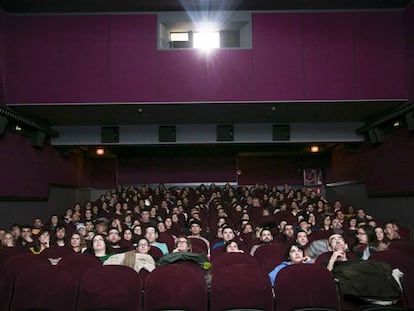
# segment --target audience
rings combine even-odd
[[[395,221],[383,222],[372,217],[362,208],[355,209],[351,204],[344,209],[339,199],[330,204],[326,199],[307,188],[294,190],[286,184],[282,190],[268,185],[243,186],[236,188],[228,184],[221,188],[216,185],[167,189],[163,184],[153,189],[148,184],[138,188],[130,186],[126,189],[120,186],[103,194],[94,202],[76,203],[61,215],[51,215],[44,226],[41,218],[34,218],[32,226],[15,224],[9,230],[0,230],[1,252],[4,248],[17,247],[26,247],[34,254],[39,254],[51,244],[71,249],[76,253],[85,253],[86,249],[104,264],[125,265],[139,272],[143,269],[150,272],[156,268],[151,247],[156,247],[161,251],[158,264],[167,264],[179,261],[193,261],[206,270],[209,266],[206,254],[197,254],[196,242],[203,241],[211,255],[223,252],[248,252],[253,256],[260,246],[273,243],[283,243],[288,244],[286,261],[280,263],[268,274],[273,285],[280,270],[292,264],[309,263],[318,258],[326,258],[326,268],[333,272],[343,263],[352,262],[354,258],[366,260],[373,252],[386,250],[391,243],[408,237]],[[190,241],[195,241],[193,249]],[[353,246],[348,251],[348,244]]]

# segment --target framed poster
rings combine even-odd
[[[304,185],[307,186],[311,186],[322,185],[322,170],[320,169],[304,169],[303,171]]]

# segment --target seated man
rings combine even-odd
[[[109,246],[110,252],[113,254],[123,253],[129,250],[128,247],[122,247],[120,243],[121,239],[121,236],[119,230],[116,228],[111,228],[108,233],[107,239]]]
[[[201,222],[197,221],[199,220],[190,220],[190,229],[189,227],[190,233],[189,238],[197,238],[201,240],[205,243],[208,249],[210,247],[210,243],[206,238],[202,236],[202,231]]]
[[[259,242],[257,245],[253,245],[253,246],[250,251],[250,255],[254,256],[255,251],[261,246],[271,244],[273,241],[273,236],[269,228],[264,228],[260,231]]]
[[[145,237],[148,241],[150,245],[150,246],[154,246],[160,249],[164,255],[169,253],[167,245],[165,243],[157,242],[158,236],[158,231],[156,227],[152,225],[148,225],[145,230]]]
[[[224,246],[225,243],[229,241],[234,239],[236,236],[235,232],[234,232],[233,228],[226,225],[225,224],[222,228],[222,234],[223,236],[222,241],[219,241],[214,244],[212,248],[213,249],[215,249]]]
[[[350,260],[347,255],[347,245],[342,235],[338,234],[332,234],[327,241],[332,251],[331,255],[326,266],[328,270],[332,272],[334,276],[338,281],[342,295],[352,295],[363,299],[371,303],[386,304],[391,304],[398,300],[402,294],[402,289],[398,279],[403,275],[398,269],[393,269],[386,263],[370,261],[365,261],[358,259]]]

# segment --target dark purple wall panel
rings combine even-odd
[[[0,8],[0,106],[6,105],[5,104],[5,93],[6,85],[5,87],[6,79],[6,71],[7,63],[6,59],[7,33],[7,16],[4,11]]]
[[[253,80],[255,96],[256,100],[282,100],[305,99],[304,74],[303,51],[303,14],[275,13],[268,14],[253,14],[252,18],[253,38],[253,66],[254,80]]]
[[[411,2],[410,6],[407,9],[405,13],[405,37],[407,49],[407,71],[408,71],[407,75],[409,95],[408,96],[410,101],[414,101],[414,2]]]
[[[248,49],[234,50],[228,50],[225,49],[212,51],[210,55],[206,55],[208,64],[208,89],[209,99],[214,101],[227,100],[240,100],[249,101],[253,99],[253,86],[251,82],[253,78],[252,55],[252,50]]]
[[[109,46],[109,101],[153,101],[157,100],[156,76],[157,68],[156,58],[157,40],[157,19],[155,15],[116,15],[110,17]]]
[[[0,168],[3,178],[0,179],[0,196],[33,197],[47,197],[50,184],[52,183],[64,185],[83,186],[89,186],[90,184],[85,172],[85,168],[82,162],[77,161],[71,162],[67,159],[63,158],[53,147],[46,145],[40,150],[32,147],[29,139],[15,134],[8,133],[0,139]]]
[[[160,51],[158,54],[159,67],[158,71],[159,93],[159,97],[160,101],[170,102],[192,101],[207,100],[207,71],[206,54],[196,50],[178,50],[176,51]]]
[[[108,97],[108,38],[109,16],[60,16],[59,62],[59,102],[98,102],[107,101]]]
[[[118,184],[143,183],[181,183],[217,181],[218,182],[231,182],[236,180],[236,161],[234,157],[181,157],[175,157],[172,155],[168,157],[136,158],[128,158],[124,157],[118,159]]]
[[[364,13],[355,13],[355,26],[356,74],[357,96],[358,99],[402,98],[407,98],[406,67],[406,55],[404,37],[404,33],[403,12],[366,12]]]
[[[8,32],[8,53],[7,57],[8,69],[7,88],[6,95],[10,102],[16,103],[25,102],[57,102],[58,38],[58,17],[48,16],[14,16],[9,19]]]
[[[306,97],[311,100],[318,99],[355,99],[354,45],[353,38],[353,15],[348,13],[314,13],[312,14],[304,14],[304,49]]]

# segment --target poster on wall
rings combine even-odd
[[[305,169],[303,170],[304,184],[306,186],[311,186],[322,185],[322,170],[320,169]]]

